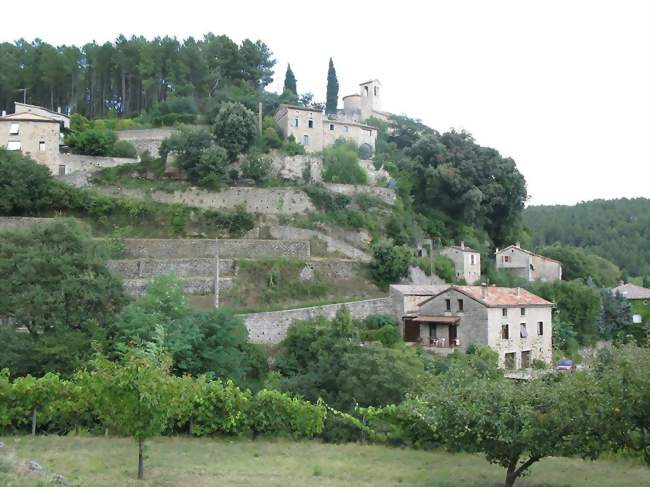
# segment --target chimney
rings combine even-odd
[[[482,283],[481,286],[481,295],[483,299],[487,298],[487,296],[488,288],[486,283]]]
[[[59,105],[57,108],[57,113],[63,113],[61,112],[61,108]]]
[[[461,241],[460,244],[461,249],[465,249],[465,242],[463,241]]]
[[[520,248],[520,243],[518,240],[515,244],[516,249],[517,248]]]
[[[6,116],[6,110],[2,110],[2,117]]]
[[[520,287],[517,287],[516,290],[516,296],[518,296],[519,298],[520,294]]]

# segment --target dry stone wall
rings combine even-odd
[[[173,134],[176,130],[168,128],[159,128],[155,129],[136,129],[117,131],[116,133],[119,140],[124,140],[133,144],[139,155],[147,151],[155,158],[159,156],[159,152],[160,146],[163,140]]]
[[[208,295],[214,293],[214,278],[206,276],[200,276],[198,277],[181,278],[180,280],[184,293],[188,295]],[[149,279],[124,279],[124,286],[125,290],[131,297],[137,297],[143,294],[146,289],[151,282]],[[220,290],[225,290],[233,286],[233,281],[231,277],[220,277],[219,282]]]
[[[124,239],[125,258],[146,258],[155,259],[208,258],[216,256],[217,246],[216,240],[211,239]],[[243,239],[224,239],[218,241],[220,257],[225,259],[234,258],[258,258],[269,257],[310,258],[310,242],[306,240],[265,240]]]
[[[40,225],[47,224],[54,222],[56,220],[53,218],[44,218],[22,217],[0,217],[0,231],[15,230],[26,230],[31,228],[36,225]]]
[[[305,320],[320,316],[330,319],[334,318],[338,310],[345,306],[349,311],[354,319],[363,319],[374,314],[388,314],[392,312],[390,298],[379,298],[375,299],[297,309],[240,315],[243,319],[247,328],[249,341],[253,343],[266,344],[277,344],[285,338],[289,327],[294,320]]]

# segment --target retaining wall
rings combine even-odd
[[[173,134],[177,130],[169,128],[156,128],[154,129],[134,129],[118,131],[116,133],[119,140],[124,140],[133,144],[139,155],[147,151],[155,158],[159,156],[159,149],[163,140]]]
[[[212,239],[124,239],[125,251],[125,257],[132,258],[167,259],[182,258],[212,258],[216,253],[216,242]],[[265,257],[310,258],[310,242],[306,240],[265,240],[243,239],[224,239],[218,241],[220,257],[225,259],[232,258],[261,258]]]
[[[55,218],[45,218],[23,217],[0,217],[0,231],[15,230],[25,230],[37,225],[49,224],[54,222]]]
[[[181,281],[184,293],[190,295],[206,295],[214,293],[214,279],[210,277],[191,277],[189,278],[182,278]],[[124,289],[130,296],[136,297],[142,295],[145,290],[152,281],[148,279],[128,279],[124,280]],[[219,279],[220,290],[224,290],[229,289],[233,284],[232,277],[224,277]]]
[[[285,338],[289,327],[294,320],[307,320],[321,315],[329,319],[333,319],[338,310],[345,306],[350,312],[354,319],[363,319],[373,314],[390,314],[392,310],[389,297],[367,300],[288,310],[239,315],[243,318],[247,328],[249,341],[253,343],[270,344],[278,343]]]
[[[396,194],[394,190],[388,188],[382,187],[360,185],[342,184],[326,183],[325,186],[331,191],[353,197],[360,194],[367,194],[381,199],[384,203],[393,204],[396,199]]]
[[[132,164],[139,161],[136,159],[129,158],[107,157],[72,154],[63,154],[59,154],[59,164],[65,165],[65,171],[66,175],[77,171],[87,171],[92,172],[100,169],[119,166],[127,164]]]

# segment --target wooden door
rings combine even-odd
[[[455,341],[457,338],[457,326],[451,325],[449,325],[449,346],[452,347],[455,345]]]
[[[405,320],[404,327],[404,342],[415,342],[419,340],[420,336],[420,323],[410,320]]]

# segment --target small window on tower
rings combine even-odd
[[[374,88],[374,96],[377,96],[378,94],[378,88],[376,85]]]
[[[12,123],[10,126],[9,134],[12,135],[18,135],[19,133],[19,124],[17,123]]]
[[[39,152],[44,152],[45,150],[45,141],[39,141]]]
[[[364,86],[364,95],[367,96],[368,96],[369,92],[368,86]]]
[[[314,124],[313,120],[310,119],[308,122],[308,128],[314,128]]]
[[[333,124],[329,124],[329,130],[331,131],[335,130],[335,125]]]
[[[299,119],[297,116],[294,120],[293,126],[296,128],[300,127],[299,126]]]

